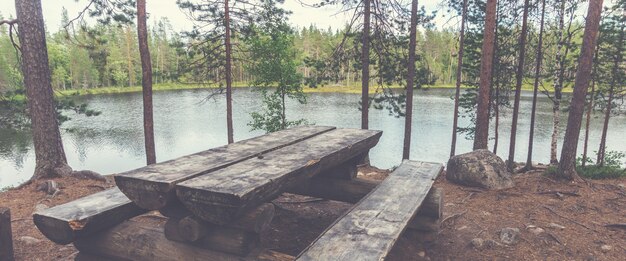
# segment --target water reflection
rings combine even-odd
[[[63,125],[62,135],[69,164],[76,169],[89,169],[108,174],[137,168],[145,164],[143,142],[141,93],[77,97],[81,101],[87,102],[95,109],[103,112],[99,117],[75,116]],[[223,97],[205,102],[201,102],[208,93],[204,90],[188,90],[184,91],[155,92],[154,98],[155,132],[158,162],[226,144],[225,104]],[[416,91],[415,99],[413,135],[411,155],[413,159],[440,162],[446,162],[449,152],[453,102],[450,98],[453,94],[453,90]],[[320,93],[310,95],[308,105],[300,105],[290,101],[287,113],[290,118],[305,118],[311,123],[341,127],[360,128],[360,113],[358,109],[359,94]],[[0,129],[0,187],[14,185],[29,178],[33,174],[35,160],[30,132],[14,132]],[[400,164],[402,150],[404,119],[391,117],[386,111],[371,110],[370,115],[370,128],[384,130],[380,143],[371,152],[372,164],[384,168]],[[250,132],[247,124],[250,120],[249,113],[259,109],[261,105],[258,94],[247,89],[236,89],[233,96],[235,140],[239,140],[263,134],[259,131]],[[538,106],[534,155],[534,160],[545,162],[549,159],[550,140],[552,120],[551,105],[547,99],[541,99]],[[517,137],[516,160],[525,161],[530,113],[530,93],[524,93],[522,97]],[[612,118],[608,138],[609,150],[626,151],[626,144],[623,140],[625,132],[626,116]],[[501,122],[499,155],[507,157],[510,126],[510,110],[504,110]],[[597,146],[601,130],[601,119],[598,113],[592,121],[590,137],[591,151]],[[457,148],[458,153],[471,151],[472,142],[459,136]],[[459,124],[463,126],[469,123],[468,119],[461,118]]]

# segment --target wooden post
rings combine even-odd
[[[10,209],[2,207],[0,209],[0,261],[13,261],[14,259],[13,244],[12,239],[11,218]]]

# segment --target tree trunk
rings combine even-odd
[[[29,1],[23,0],[17,0],[15,3],[17,20],[19,25],[19,40],[21,48],[21,65],[31,121],[36,160],[35,171],[32,179],[59,177],[71,173],[72,169],[68,166],[61,138],[53,95],[46,42],[46,36],[40,0]]]
[[[563,178],[572,180],[578,178],[575,168],[575,160],[586,96],[590,78],[597,35],[599,30],[599,22],[601,17],[602,5],[603,0],[590,0],[585,26],[581,51],[579,59],[573,94],[570,107],[566,131],[561,153],[561,159],[557,171],[557,175]]]
[[[362,64],[362,84],[361,117],[361,129],[368,129],[369,127],[368,117],[369,103],[369,65],[370,37],[370,30],[371,0],[364,0],[364,20],[363,25],[362,46],[362,58],[361,56]]]
[[[473,149],[487,149],[488,143],[489,115],[488,112],[490,97],[490,92],[492,69],[492,60],[494,48],[496,17],[497,0],[487,0],[484,35],[482,49],[482,53],[480,75],[480,84],[477,105],[476,122]]]
[[[551,164],[558,164],[557,154],[558,132],[560,117],[560,106],[562,94],[561,92],[563,83],[561,71],[564,66],[564,62],[562,58],[561,52],[564,44],[563,35],[564,24],[565,8],[565,1],[562,1],[559,11],[557,15],[559,19],[557,32],[558,34],[557,41],[557,49],[555,59],[556,64],[556,68],[554,76],[554,81],[553,88],[554,86],[553,108],[553,126],[551,138],[550,161]]]
[[[534,139],[534,134],[536,111],[536,107],[538,91],[540,77],[541,67],[543,56],[543,36],[544,28],[545,6],[545,0],[542,0],[542,6],[540,24],[537,52],[535,72],[532,105],[531,114],[530,129],[529,138],[527,159],[525,169],[530,170],[533,168],[532,163],[533,141]]]
[[[146,0],[137,0],[137,26],[139,47],[142,69],[142,81],[143,101],[144,123],[144,132],[146,156],[148,165],[156,163],[155,144],[154,137],[153,116],[152,93],[152,71],[148,41],[146,19]]]
[[[592,89],[590,95],[590,99],[586,114],[585,136],[583,146],[583,152],[581,165],[584,167],[586,165],[587,157],[588,146],[589,130],[590,122],[591,118],[591,114],[593,107],[593,101],[595,93],[595,79],[592,79]]]
[[[135,86],[134,85],[134,78],[135,80],[134,70],[132,62],[131,43],[131,31],[130,26],[126,26],[126,44],[127,66],[129,81],[129,87]]]
[[[522,83],[524,74],[525,51],[526,47],[527,22],[529,5],[530,5],[529,0],[525,0],[524,7],[521,34],[519,39],[519,43],[518,47],[520,50],[518,60],[517,70],[516,75],[516,83],[514,103],[512,118],[512,121],[510,137],[509,152],[507,167],[509,171],[513,171],[515,167],[515,150],[517,130],[517,124],[519,112],[519,107]]]
[[[461,20],[461,28],[460,32],[459,45],[456,75],[456,83],[454,111],[453,122],[452,138],[452,142],[450,156],[451,157],[455,155],[457,134],[458,122],[458,115],[459,101],[461,82],[463,61],[464,41],[465,31],[465,27],[467,8],[467,0],[464,0]]]
[[[624,24],[622,24],[621,27],[619,40],[616,44],[617,48],[614,57],[614,62],[612,70],[612,77],[610,85],[608,101],[605,110],[605,116],[602,133],[600,145],[598,152],[597,165],[603,166],[606,153],[606,140],[609,122],[611,114],[613,101],[615,94],[615,90],[616,84],[619,84],[618,78],[619,76],[620,65],[622,62],[624,39]]]
[[[405,125],[404,134],[403,155],[402,159],[409,159],[410,153],[412,122],[413,98],[413,90],[415,74],[416,29],[418,16],[417,18],[418,0],[413,0],[411,10],[411,21],[409,47],[408,66],[408,70],[406,92],[406,106]]]
[[[9,208],[0,207],[0,260],[5,261],[14,261],[14,252],[12,235],[11,220],[11,213]]]
[[[492,83],[490,89],[490,95],[493,89],[495,89],[495,99],[492,95],[490,98],[490,103],[489,110],[487,114],[490,116],[492,107],[493,107],[495,120],[494,127],[494,136],[493,153],[497,155],[497,151],[499,143],[499,137],[500,115],[499,107],[500,105],[500,89],[499,78],[493,76],[495,75],[497,76],[498,71],[496,70],[500,68],[499,64],[500,58],[498,54],[498,38],[499,8],[496,8],[496,18],[494,34],[494,48],[492,60]],[[493,106],[492,103],[491,98],[493,101]]]
[[[232,114],[232,71],[231,38],[229,10],[229,0],[224,0],[224,14],[225,34],[226,64],[225,68],[226,80],[226,96],[227,118],[227,138],[229,144],[234,142]]]

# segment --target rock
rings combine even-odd
[[[533,226],[531,225],[527,227],[527,230],[534,235],[537,236],[545,232],[545,230],[539,227]]]
[[[33,237],[27,236],[23,236],[19,238],[18,239],[18,240],[27,245],[33,245],[38,243],[42,241]]]
[[[41,204],[37,204],[34,208],[34,212],[39,212],[49,208],[49,206],[39,203]]]
[[[496,190],[514,187],[514,183],[509,173],[503,160],[488,150],[483,149],[467,153],[454,156],[448,160],[446,178],[450,181],[462,185]]]
[[[418,256],[422,257],[423,259],[426,255],[425,251],[420,251],[419,253],[418,251]]]
[[[563,226],[555,223],[550,223],[546,225],[547,227],[551,228],[558,229],[562,230],[566,228],[566,227]]]
[[[608,245],[602,245],[600,248],[603,253],[606,253],[612,250],[612,246]]]
[[[625,184],[621,184],[621,183],[617,185],[619,187],[624,190],[626,189],[626,185]]]
[[[596,261],[597,259],[595,256],[591,255],[590,255],[586,257],[585,260],[586,261]]]
[[[500,245],[499,243],[493,240],[489,239],[484,241],[484,246],[488,248],[492,248],[492,247]]]
[[[512,245],[516,243],[517,243],[520,232],[521,231],[517,228],[503,228],[500,232],[500,241],[503,243],[507,245]]]
[[[470,243],[471,246],[477,249],[481,249],[482,248],[484,244],[484,240],[481,238],[475,238],[471,240]]]

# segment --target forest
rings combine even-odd
[[[2,188],[6,174],[0,172],[0,260],[62,259],[95,260],[112,257],[127,260],[291,260],[404,260],[510,259],[519,260],[624,260],[626,240],[626,153],[623,140],[626,105],[626,0],[441,0],[436,10],[427,10],[419,0],[297,0],[312,13],[331,6],[348,17],[348,22],[329,27],[294,26],[284,0],[176,0],[176,5],[186,16],[190,27],[177,30],[167,17],[151,18],[151,8],[158,2],[142,0],[89,0],[82,2],[78,13],[49,14],[40,0],[15,0],[15,15],[0,14],[0,170],[29,172]],[[60,15],[62,27],[50,28],[44,17]]]

